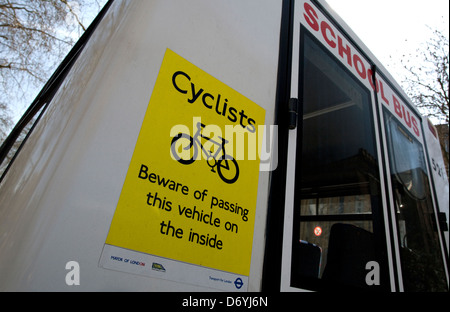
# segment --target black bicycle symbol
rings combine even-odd
[[[192,164],[197,158],[200,147],[206,157],[207,165],[211,167],[211,171],[215,173],[216,168],[219,176],[223,181],[229,184],[233,184],[238,180],[239,174],[239,167],[237,161],[231,156],[226,154],[224,145],[230,142],[219,136],[220,142],[215,141],[208,137],[202,134],[202,129],[206,127],[203,123],[197,123],[197,131],[193,137],[185,133],[180,133],[174,137],[171,143],[171,149],[172,155],[180,164],[188,165]],[[201,139],[204,139],[219,147],[214,153],[204,148]]]

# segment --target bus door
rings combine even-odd
[[[371,72],[371,65],[340,29],[327,19],[322,9],[310,1],[295,1],[294,39],[291,96],[298,99],[299,104],[297,129],[289,132],[288,162],[283,242],[281,290],[325,290],[353,289],[394,290],[391,246],[388,239],[390,230],[385,221],[389,215],[384,188],[384,175],[382,167],[382,153],[379,142],[380,136],[377,126],[379,118],[376,103],[376,94],[368,76]]]

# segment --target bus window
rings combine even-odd
[[[370,289],[383,290],[389,282],[387,277],[384,226],[382,220],[379,171],[370,91],[355,78],[331,55],[305,31],[302,44],[303,50],[301,89],[303,105],[303,123],[299,133],[299,144],[301,148],[297,155],[296,191],[294,203],[294,215],[291,276],[291,286],[313,290],[342,289],[346,288],[367,289],[366,276],[368,272],[365,265],[374,260],[380,265],[381,285]]]
[[[438,234],[430,193],[428,176],[424,156],[423,146],[397,121],[393,115],[386,110],[384,116],[387,136],[390,166],[399,240],[401,250],[400,255],[402,267],[402,274],[405,291],[447,291],[447,286],[441,249]]]

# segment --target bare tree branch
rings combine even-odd
[[[435,30],[432,37],[426,44],[425,48],[417,51],[423,61],[411,64],[411,57],[401,61],[408,73],[403,82],[408,93],[417,107],[427,116],[437,118],[442,122],[448,124],[449,120],[449,39],[441,32]]]
[[[0,133],[5,133],[5,129],[13,125],[8,120],[12,110],[16,110],[16,103],[20,102],[22,98],[28,97],[32,99],[35,95],[30,94],[30,90],[38,90],[48,79],[62,59],[66,55],[77,39],[87,28],[83,21],[85,13],[89,10],[98,12],[108,0],[0,0]]]

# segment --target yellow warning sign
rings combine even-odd
[[[265,121],[265,110],[250,100],[170,50],[167,50],[152,94],[106,242],[106,244],[148,254],[224,271],[249,276],[259,173],[259,153],[261,148],[262,134],[260,130]]]

